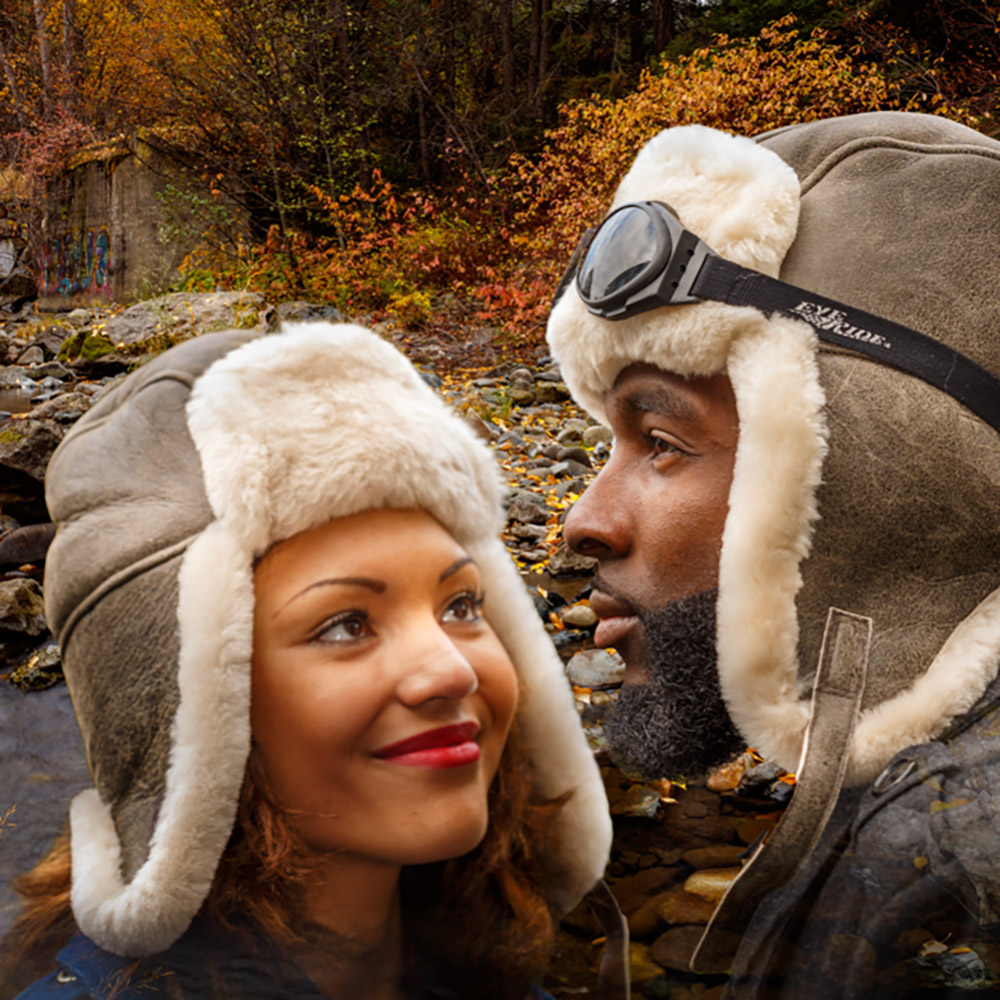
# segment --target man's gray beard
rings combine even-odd
[[[693,777],[726,760],[746,744],[728,717],[719,686],[716,659],[716,589],[679,600],[659,609],[636,610],[643,627],[648,683],[623,686],[606,728],[611,755],[617,762],[649,779]]]

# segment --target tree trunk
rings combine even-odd
[[[538,87],[538,70],[541,12],[541,6],[542,0],[531,0],[531,11],[529,27],[529,52],[527,72],[527,95],[529,101],[534,102]]]
[[[455,105],[456,62],[455,45],[455,5],[454,0],[443,0],[441,9],[443,53],[442,52],[443,63],[445,94],[445,103],[449,110],[453,110]]]
[[[500,0],[499,10],[502,65],[503,94],[505,111],[511,114],[515,107],[515,64],[512,13],[512,0]]]
[[[539,20],[538,61],[536,88],[534,96],[535,113],[540,117],[543,110],[543,94],[549,71],[550,45],[550,23],[548,15],[551,8],[551,0],[539,0],[540,13]]]
[[[663,51],[674,36],[674,8],[672,0],[654,0],[653,12],[654,28],[654,48],[657,55]]]
[[[53,102],[53,96],[51,86],[51,62],[49,41],[47,33],[46,20],[46,13],[43,0],[32,0],[41,72],[44,107],[46,114],[50,113]]]
[[[80,36],[77,19],[77,9],[76,0],[63,0],[63,63],[65,86],[62,98],[64,108],[72,115],[78,116],[80,109],[80,89],[82,77],[81,68],[81,53]]]
[[[419,0],[417,4],[416,49],[415,71],[418,77],[416,83],[417,91],[419,142],[421,173],[425,184],[430,183],[431,175],[430,157],[426,107],[424,91],[426,84],[426,59],[422,4]]]
[[[642,0],[629,0],[628,6],[630,62],[632,66],[641,66],[645,60],[645,38],[642,14]]]

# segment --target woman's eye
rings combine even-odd
[[[344,643],[355,642],[366,637],[370,634],[370,629],[365,615],[355,612],[350,612],[339,616],[327,622],[315,636],[314,641],[330,643]]]
[[[443,622],[470,622],[479,621],[483,598],[471,593],[459,595],[449,604],[442,617]]]

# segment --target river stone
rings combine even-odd
[[[32,377],[38,379],[43,379],[49,377],[61,380],[68,378],[71,374],[70,370],[64,365],[56,361],[48,361],[33,366],[31,372]]]
[[[718,792],[733,790],[738,787],[747,768],[750,758],[745,754],[735,760],[728,762],[717,767],[710,773],[706,781],[706,785],[710,790]]]
[[[570,392],[567,386],[562,382],[544,381],[540,380],[535,383],[535,392],[536,400],[540,403],[555,403],[567,400],[571,398]]]
[[[10,422],[6,428],[0,431],[0,467],[22,472],[42,483],[46,469],[52,454],[62,438],[64,432],[58,423],[49,419],[23,419]]]
[[[508,395],[513,405],[522,406],[529,406],[535,402],[535,396],[532,388],[528,383],[513,383],[509,391]]]
[[[40,346],[36,345],[32,345],[17,358],[17,364],[22,365],[35,365],[42,364],[45,360],[44,352]]]
[[[745,846],[739,845],[720,844],[697,848],[686,851],[681,855],[681,859],[693,869],[704,869],[727,868],[739,865],[742,856],[746,850]]]
[[[665,968],[684,973],[690,973],[690,960],[704,933],[704,926],[678,926],[670,929],[654,941],[650,949],[653,960]],[[715,931],[720,936],[715,939],[723,950],[734,955],[741,939],[739,935],[729,932]],[[699,994],[706,999],[722,995],[724,984]]]
[[[271,310],[261,293],[228,291],[204,293],[173,293],[134,305],[108,320],[103,331],[104,336],[114,345],[137,345],[165,334],[173,342],[200,334],[236,328],[263,332],[267,329]]]
[[[536,381],[540,381],[559,382],[563,381],[561,372],[557,367],[553,367],[544,371],[539,372],[535,374]]]
[[[590,455],[582,447],[576,446],[569,447],[559,447],[554,457],[560,461],[573,461],[588,468],[592,466]]]
[[[594,558],[583,556],[570,550],[563,541],[552,555],[549,562],[549,572],[554,576],[583,576],[591,574],[597,569],[598,561]]]
[[[682,884],[672,888],[667,894],[659,909],[659,913],[665,922],[672,925],[697,924],[705,925],[710,920],[715,908],[715,903],[701,896],[688,892]]]
[[[294,301],[279,304],[276,311],[280,322],[323,321],[334,323],[348,322],[348,318],[332,305],[302,301]]]
[[[527,500],[519,498],[515,498],[508,507],[508,519],[520,523],[542,525],[548,521],[549,513],[548,508]]]
[[[37,299],[37,279],[32,272],[24,268],[16,268],[0,281],[0,305],[8,305],[23,299]]]
[[[550,474],[559,477],[566,477],[577,478],[584,475],[589,471],[588,467],[572,459],[558,462],[550,468]]]
[[[630,942],[629,951],[630,978],[632,986],[642,986],[657,977],[662,975],[662,969],[653,959],[648,945],[636,942]]]
[[[565,445],[572,444],[578,444],[583,441],[583,435],[586,430],[588,425],[584,420],[576,418],[570,418],[565,421],[561,430],[556,436],[556,441],[561,444]]]
[[[738,789],[739,794],[752,796],[764,794],[769,786],[780,777],[788,773],[778,765],[770,761],[765,761],[746,770],[739,784]]]
[[[709,868],[696,871],[686,880],[684,887],[687,892],[700,896],[716,905],[742,870],[739,866],[728,868]]]
[[[520,539],[540,540],[545,538],[547,534],[547,527],[542,524],[534,524],[514,523],[510,529],[510,532],[513,537]]]
[[[61,650],[59,644],[53,641],[40,647],[30,655],[26,661],[15,668],[8,676],[7,681],[26,693],[45,690],[64,680],[61,659]]]
[[[525,367],[520,367],[511,371],[508,376],[508,382],[514,384],[519,382],[523,383],[532,384],[535,380],[532,372]]]
[[[0,581],[0,628],[33,636],[37,636],[46,631],[42,590],[40,586],[35,580],[28,578],[17,578]]]
[[[608,649],[586,649],[576,655],[566,665],[566,673],[572,683],[579,687],[600,688],[620,684],[625,678],[625,661],[617,654]],[[564,614],[563,621],[567,620]]]
[[[655,894],[646,900],[632,913],[627,916],[630,933],[633,937],[640,939],[647,939],[651,937],[663,926],[664,922],[660,912],[660,906],[667,901],[669,891],[664,891]]]
[[[588,605],[579,604],[566,609],[566,611],[560,615],[561,619],[565,625],[576,628],[586,628],[593,627],[598,621],[597,616]],[[593,685],[581,685],[584,686],[595,686]]]
[[[659,867],[644,870],[618,878],[610,887],[622,912],[627,915],[634,913],[652,896],[665,893],[670,887],[675,886],[683,874],[683,869],[676,867]]]
[[[750,845],[756,843],[761,836],[769,834],[775,825],[774,821],[747,818],[736,821],[735,826],[736,835],[743,844]]]
[[[89,309],[81,308],[76,308],[69,312],[66,317],[67,322],[76,327],[81,327],[89,323],[92,318],[92,314]]]
[[[609,445],[613,442],[613,435],[610,429],[602,425],[588,426],[582,433],[583,441],[587,444],[593,446],[602,443]]]

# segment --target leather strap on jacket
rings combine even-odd
[[[609,887],[604,880],[600,880],[585,897],[592,911],[600,924],[605,936],[605,943],[599,970],[596,995],[601,1000],[630,1000],[630,955],[628,926]]]
[[[798,769],[796,789],[787,810],[767,841],[761,845],[727,890],[694,953],[690,965],[696,973],[719,973],[729,971],[736,943],[763,897],[788,882],[816,847],[836,803],[845,778],[850,748],[864,690],[872,630],[872,619],[830,607],[812,697],[811,714]]]

